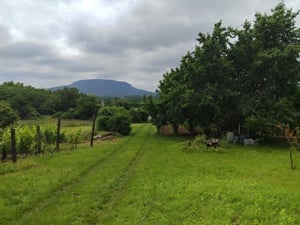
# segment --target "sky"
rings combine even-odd
[[[180,65],[181,58],[189,51],[193,51],[197,43],[196,39],[199,33],[211,33],[214,24],[221,20],[224,26],[241,27],[245,20],[254,22],[254,16],[257,12],[270,14],[272,9],[280,2],[275,0],[175,0],[44,0],[24,0],[20,1],[0,0],[0,83],[8,81],[20,82],[38,88],[46,88],[70,84],[75,81],[86,79],[109,79],[127,82],[137,88],[151,91],[155,91],[165,72]],[[300,9],[300,0],[285,0],[286,6],[296,11]],[[297,26],[300,27],[300,15],[297,19]]]

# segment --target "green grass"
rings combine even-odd
[[[290,170],[288,150],[259,147],[225,146],[216,151],[191,149],[186,149],[187,140],[176,137],[166,137],[157,135],[154,127],[148,124],[144,125],[135,125],[131,135],[117,140],[105,142],[97,142],[93,148],[82,147],[75,151],[62,152],[51,156],[36,157],[20,160],[17,165],[7,164],[0,164],[0,168],[7,167],[0,176],[0,224],[41,224],[45,225],[50,224],[137,224],[218,224],[300,224],[300,168]],[[296,167],[300,162],[300,154],[295,152],[295,159]]]
[[[26,125],[30,126],[34,125],[56,124],[54,125],[56,125],[58,121],[58,119],[57,118],[53,118],[50,116],[45,116],[35,119],[25,120],[21,120],[20,123],[21,126]],[[70,127],[91,126],[92,122],[93,121],[86,120],[68,119],[61,119],[61,125],[64,127]]]
[[[63,132],[67,134],[81,130],[82,133],[91,132],[92,128],[92,121],[87,120],[67,119],[61,119],[61,132]],[[20,123],[21,126],[34,126],[41,125],[39,126],[50,125],[54,125],[56,128],[59,119],[46,116],[40,118],[28,120],[21,120]]]

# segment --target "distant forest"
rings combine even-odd
[[[91,119],[98,111],[101,105],[104,106],[120,106],[129,110],[132,108],[140,108],[143,96],[113,97],[114,98],[104,97],[98,97],[81,93],[75,88],[64,88],[60,90],[52,91],[44,89],[38,89],[31,86],[25,86],[21,83],[5,82],[0,85],[0,108],[9,107],[13,110],[20,119],[30,119],[39,117],[43,115],[51,115],[55,117],[74,119]]]

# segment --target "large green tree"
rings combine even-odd
[[[96,97],[94,96],[85,95],[81,94],[79,98],[76,101],[76,106],[75,110],[77,115],[77,118],[82,119],[90,119],[99,112],[100,105]]]
[[[272,132],[280,123],[295,123],[298,116],[297,108],[299,92],[300,65],[299,63],[300,41],[300,29],[296,27],[295,19],[299,12],[294,13],[291,9],[286,9],[284,3],[279,3],[272,11],[270,15],[258,13],[252,29],[253,39],[251,45],[255,54],[252,63],[251,70],[247,70],[250,78],[252,88],[249,92],[252,99],[251,101],[252,112],[250,116],[246,119],[250,125],[256,124],[260,124],[260,130],[263,132]]]
[[[231,88],[231,81],[230,76],[233,70],[232,63],[228,58],[230,30],[223,27],[221,21],[215,25],[212,35],[208,34],[199,33],[198,42],[194,52],[189,52],[182,58],[180,67],[165,74],[163,79],[160,83],[158,92],[160,97],[160,101],[163,106],[167,107],[166,114],[168,122],[172,124],[175,129],[180,124],[186,124],[192,134],[195,132],[195,128],[200,127],[205,128],[205,132],[210,133],[213,128],[216,132],[221,130],[225,126],[228,119],[232,117],[232,111],[235,95]]]
[[[54,98],[54,102],[53,102],[56,112],[65,112],[72,108],[75,108],[76,106],[76,102],[80,95],[80,94],[77,88],[66,88],[66,87],[64,88],[53,92]]]
[[[175,133],[177,133],[178,128],[179,124],[184,123],[183,110],[182,112],[184,101],[183,103],[184,98],[183,97],[185,86],[179,84],[185,84],[181,81],[183,80],[183,75],[178,68],[176,70],[172,70],[164,75],[164,80],[160,81],[159,88],[159,99],[158,103],[160,113],[158,118],[160,119],[160,124],[163,125],[168,121],[172,126]]]
[[[195,132],[195,127],[199,127],[208,134],[212,134],[212,130],[218,133],[223,130],[230,130],[237,129],[238,124],[245,124],[262,134],[271,132],[282,123],[297,124],[300,98],[299,83],[300,70],[299,65],[300,39],[300,30],[296,27],[295,19],[299,13],[286,8],[284,3],[279,3],[272,11],[270,15],[257,13],[253,24],[247,21],[243,25],[241,29],[225,28],[221,22],[216,23],[211,34],[200,33],[197,39],[198,43],[193,52],[189,52],[182,58],[180,66],[164,74],[163,79],[160,83],[158,89],[159,98],[157,102],[157,112],[163,112],[166,119],[175,129],[180,124],[187,124],[191,132]]]
[[[17,114],[12,108],[9,103],[8,103],[4,101],[0,101],[0,128],[4,128],[12,124],[18,120],[19,118]]]

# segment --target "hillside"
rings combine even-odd
[[[62,89],[65,87],[69,88],[74,87],[78,89],[80,93],[91,94],[97,96],[118,97],[136,95],[150,95],[154,93],[147,91],[133,87],[133,86],[126,82],[112,80],[100,79],[90,79],[88,80],[82,80],[76,81],[69,85],[54,87],[50,89],[56,91],[54,90]]]

